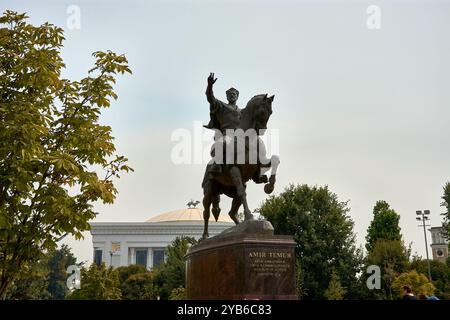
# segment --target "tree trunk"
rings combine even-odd
[[[9,288],[9,285],[10,281],[6,278],[5,280],[4,278],[0,286],[0,300],[6,300],[6,294]]]

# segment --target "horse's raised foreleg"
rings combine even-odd
[[[240,198],[239,196],[234,198],[233,197],[232,204],[229,214],[230,218],[234,221],[236,225],[239,224],[239,221],[237,217],[239,207],[240,207],[242,203]]]
[[[209,237],[208,228],[208,223],[210,215],[211,198],[211,194],[207,191],[204,195],[203,202],[204,212],[203,210],[204,225],[204,229],[202,237],[202,239],[205,239]]]
[[[279,165],[280,161],[278,156],[277,155],[273,155],[271,158],[270,162],[271,168],[271,174],[269,180],[269,182],[264,186],[264,190],[266,194],[269,194],[273,192],[275,183],[276,181],[276,175],[277,169]]]
[[[264,187],[264,191],[268,194],[273,192],[276,179],[276,175],[277,169],[281,159],[276,155],[272,155],[269,160],[266,156],[266,149],[263,141],[258,137],[258,158],[261,165],[260,170],[260,174],[263,175],[267,171],[270,166],[271,170],[271,174],[268,183]]]
[[[229,170],[233,183],[237,190],[237,194],[241,201],[244,207],[244,211],[245,221],[248,220],[253,220],[253,216],[250,211],[248,207],[245,188],[242,182],[241,173],[239,168],[237,167],[233,167]]]

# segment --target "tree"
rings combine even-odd
[[[445,208],[446,212],[442,215],[444,215],[444,220],[442,226],[443,228],[442,233],[445,239],[450,240],[450,182],[447,182],[443,188],[443,196],[441,197],[444,201],[440,205]],[[450,246],[449,244],[449,248],[450,250]]]
[[[61,300],[65,298],[69,291],[67,287],[67,268],[71,265],[76,265],[76,259],[72,253],[70,248],[65,244],[60,247],[62,248],[56,250],[51,253],[48,263],[48,284],[47,289],[51,296],[51,299]]]
[[[400,241],[402,239],[401,234],[401,230],[399,226],[400,215],[399,215],[392,209],[386,201],[381,200],[376,202],[373,211],[373,219],[367,231],[366,242],[366,247],[367,251],[371,251],[375,243],[379,239],[392,240],[396,240]]]
[[[355,237],[353,231],[353,222],[348,215],[349,210],[346,202],[340,202],[335,194],[329,191],[327,187],[310,187],[306,185],[291,185],[278,196],[272,196],[261,205],[260,212],[265,218],[271,222],[277,234],[284,234],[293,235],[296,245],[296,253],[297,267],[300,266],[297,276],[297,287],[300,299],[324,299],[333,272],[338,276],[343,287],[347,289],[346,298],[356,298],[357,284],[357,275],[360,270],[362,259],[361,252],[355,246]]]
[[[171,293],[169,297],[169,300],[186,300],[187,298],[186,294],[186,290],[184,287],[180,287],[178,288],[174,288]]]
[[[65,66],[60,55],[64,30],[48,23],[36,27],[26,22],[28,16],[7,10],[0,19],[0,218],[0,298],[4,298],[11,283],[25,271],[42,252],[55,249],[58,240],[68,233],[80,240],[83,231],[89,228],[88,221],[96,216],[92,205],[97,199],[109,204],[114,201],[117,191],[112,180],[119,177],[119,172],[132,170],[126,165],[127,159],[116,154],[110,127],[98,123],[101,110],[110,106],[110,98],[117,99],[113,89],[116,73],[131,73],[126,57],[110,52],[94,52],[95,64],[86,77],[76,82],[61,78],[61,72]],[[102,177],[97,174],[104,170]]]
[[[119,286],[123,299],[130,300],[142,300],[155,299],[157,295],[156,289],[153,282],[153,277],[152,273],[147,271],[146,267],[139,265],[133,264],[135,265],[124,266],[117,268],[116,271],[118,272],[120,285]]]
[[[27,268],[26,272],[22,273],[20,277],[16,278],[12,283],[10,289],[7,293],[6,298],[12,300],[36,300],[51,299],[51,294],[48,290],[48,257],[42,256]]]
[[[81,276],[80,289],[76,289],[67,297],[72,300],[114,300],[121,299],[121,292],[119,288],[119,279],[118,272],[111,267],[107,269],[104,263],[99,266],[92,264],[89,269],[81,268]]]
[[[397,277],[396,277],[392,285],[393,292],[397,298],[401,297],[403,293],[403,286],[407,285],[411,286],[413,291],[416,295],[421,294],[429,295],[433,295],[435,291],[435,287],[428,279],[425,275],[418,272],[414,270],[401,274]]]
[[[444,263],[434,260],[430,260],[430,266],[431,276],[433,284],[436,288],[435,295],[442,299],[450,300],[450,266]],[[410,270],[415,270],[419,273],[424,274],[428,274],[428,261],[417,256],[413,258],[410,266]]]
[[[185,288],[186,269],[185,256],[189,247],[196,244],[197,242],[194,238],[181,236],[183,237],[177,237],[167,249],[167,260],[155,270],[154,283],[157,288],[159,297],[162,299],[168,299],[175,288]]]
[[[116,269],[119,275],[119,280],[121,285],[131,276],[136,274],[145,273],[147,272],[146,266],[134,264],[132,265],[127,266],[123,266],[116,268]]]
[[[406,249],[401,241],[395,240],[378,239],[367,257],[366,265],[375,265],[380,267],[382,284],[381,290],[372,290],[373,295],[372,298],[383,299],[393,299],[392,283],[399,274],[408,270],[409,266],[410,248]]]
[[[334,272],[333,271],[329,284],[328,288],[325,291],[324,295],[327,300],[343,300],[344,297],[346,292],[345,288],[343,288],[340,282],[339,276]]]
[[[157,289],[154,284],[153,275],[149,272],[145,272],[143,273],[133,274],[129,276],[127,280],[121,285],[122,299],[129,300],[152,300],[156,299],[158,294]]]
[[[7,299],[64,299],[69,292],[66,282],[68,277],[67,270],[68,266],[76,264],[76,259],[71,252],[70,248],[63,244],[61,248],[48,252],[41,256],[35,263],[29,264],[26,272],[14,280],[6,296]]]

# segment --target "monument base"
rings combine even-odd
[[[297,298],[295,287],[295,243],[291,236],[273,235],[273,228],[268,221],[247,221],[227,230],[215,237],[204,240],[197,245],[190,248],[186,256],[186,283],[187,299],[193,299],[240,300],[247,299],[293,300]]]

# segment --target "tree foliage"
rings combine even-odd
[[[442,233],[445,239],[450,240],[450,182],[447,182],[443,188],[443,193],[442,197],[441,197],[443,201],[440,205],[445,208],[444,216],[444,220],[442,225],[443,229]],[[449,248],[450,250],[450,245]]]
[[[433,284],[436,288],[435,295],[442,299],[450,300],[450,266],[444,263],[434,260],[430,260],[430,266],[431,276]],[[411,263],[410,268],[411,270],[415,270],[419,273],[424,274],[428,274],[428,265],[427,260],[418,257],[414,257]]]
[[[157,290],[154,284],[153,274],[147,270],[145,266],[133,264],[135,265],[123,266],[116,269],[119,275],[119,280],[120,284],[119,286],[122,295],[122,299],[129,300],[147,300],[156,299],[157,295]]]
[[[178,288],[174,288],[171,292],[170,297],[169,295],[169,300],[186,300],[187,298],[186,294],[186,290],[184,287],[180,287]]]
[[[144,272],[130,275],[125,282],[121,285],[122,299],[129,300],[153,300],[157,298],[158,291],[154,284],[153,275],[151,272]]]
[[[60,300],[65,299],[66,295],[70,293],[67,287],[67,268],[71,265],[76,265],[76,259],[72,253],[70,248],[66,245],[62,245],[61,248],[51,252],[48,263],[48,270],[49,272],[47,277],[48,283],[47,289],[51,296],[50,299]]]
[[[66,284],[68,275],[67,272],[68,265],[76,265],[76,259],[67,245],[62,245],[61,248],[47,252],[41,256],[35,263],[27,265],[27,270],[14,280],[6,297],[8,299],[54,299],[59,300],[64,299],[69,292]]]
[[[54,250],[58,239],[67,234],[73,235],[78,239],[82,237],[82,231],[89,229],[88,221],[96,216],[92,204],[98,200],[108,203],[113,203],[117,191],[112,180],[122,171],[129,171],[126,158],[117,154],[109,126],[98,124],[101,110],[110,106],[110,100],[118,98],[113,89],[117,73],[130,73],[127,59],[110,51],[93,53],[95,64],[86,77],[76,82],[61,77],[61,72],[65,67],[61,55],[64,37],[62,29],[48,23],[36,27],[26,22],[28,16],[7,10],[0,18],[0,242],[0,298],[5,296],[8,287],[14,279],[21,276],[36,257],[46,250]]]
[[[367,265],[375,265],[380,267],[381,275],[381,290],[371,290],[373,297],[371,298],[382,299],[393,299],[394,297],[392,286],[393,281],[399,274],[407,271],[409,267],[410,252],[410,248],[406,248],[402,242],[397,240],[392,240],[378,239],[367,257]]]
[[[325,291],[324,295],[327,300],[343,300],[344,297],[346,292],[345,288],[343,288],[340,282],[339,276],[334,272],[333,271],[332,276],[327,289]]]
[[[175,288],[185,288],[186,269],[185,256],[189,247],[196,244],[197,242],[193,237],[177,237],[167,249],[167,260],[155,270],[154,283],[158,290],[158,294],[161,299],[169,299],[170,296]]]
[[[92,264],[88,269],[84,268],[81,269],[81,278],[80,289],[75,289],[68,297],[69,299],[76,300],[114,300],[121,299],[121,292],[119,286],[119,279],[118,272],[111,267],[107,269],[104,263],[99,266]]]
[[[361,251],[355,247],[355,237],[353,231],[353,222],[348,215],[349,210],[346,202],[340,202],[335,194],[329,191],[327,187],[311,187],[307,185],[291,185],[278,196],[272,196],[262,204],[260,211],[263,216],[273,224],[276,233],[281,234],[293,235],[296,243],[296,251],[297,267],[301,268],[297,274],[297,287],[300,299],[324,299],[326,291],[332,278],[333,271],[338,276],[342,285],[347,291],[346,298],[354,298],[358,287],[357,275],[360,270],[362,260]]]
[[[399,225],[400,215],[395,212],[389,205],[386,201],[380,200],[375,204],[373,211],[373,219],[367,231],[366,242],[366,248],[370,253],[376,241],[380,239],[391,240],[396,240],[400,241],[402,239],[401,234],[401,230]]]
[[[125,283],[125,282],[129,277],[133,275],[147,272],[147,271],[146,267],[142,265],[133,264],[128,266],[123,266],[116,268],[117,271],[119,275],[119,280],[121,284]]]
[[[415,270],[410,271],[401,274],[396,277],[392,284],[392,288],[396,298],[402,297],[403,293],[403,286],[407,285],[411,286],[412,290],[415,295],[422,294],[429,295],[433,295],[435,291],[435,287],[424,274],[419,273]]]
[[[51,299],[52,297],[51,292],[48,291],[48,256],[42,256],[32,264],[28,264],[27,267],[26,272],[23,273],[12,282],[10,289],[7,293],[6,299],[13,300],[36,300]]]

